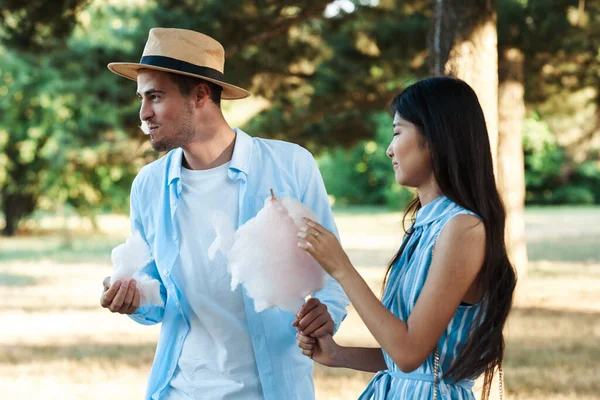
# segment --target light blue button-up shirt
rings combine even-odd
[[[160,336],[148,384],[146,398],[160,399],[173,375],[190,325],[181,309],[180,300],[182,295],[171,273],[173,269],[179,267],[179,231],[176,218],[178,202],[182,195],[181,172],[183,151],[179,148],[143,168],[133,182],[131,193],[131,230],[138,230],[151,248],[154,260],[143,271],[160,282],[160,290],[165,306],[142,305],[131,318],[142,324],[150,325],[162,322]],[[276,197],[295,197],[315,212],[323,226],[338,235],[321,175],[311,154],[300,146],[285,142],[250,137],[239,129],[235,129],[236,141],[228,173],[228,178],[239,182],[239,226],[257,215],[273,188]],[[248,327],[265,400],[297,399],[302,400],[314,398],[313,361],[302,355],[295,338],[296,329],[290,325],[295,318],[293,314],[277,308],[255,313],[253,300],[243,291]],[[340,285],[331,278],[326,287],[314,295],[326,304],[335,324],[336,331],[344,318],[349,302]]]

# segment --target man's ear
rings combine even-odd
[[[209,86],[205,83],[200,83],[193,89],[191,95],[192,99],[197,107],[203,107],[210,99],[211,90]]]

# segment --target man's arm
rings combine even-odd
[[[301,196],[300,201],[315,212],[321,224],[336,235],[339,240],[339,235],[336,227],[323,180],[317,165],[311,154],[303,148],[297,159],[297,173],[300,178],[304,186],[304,190]],[[327,310],[331,316],[334,323],[333,333],[337,332],[341,323],[345,318],[347,314],[346,308],[350,303],[340,284],[328,275],[328,283],[322,290],[314,294],[313,297],[318,299],[327,306]]]
[[[133,320],[141,324],[147,325],[151,325],[162,322],[165,306],[158,306],[147,303],[138,308],[135,313],[130,316]],[[144,240],[149,245],[142,221],[140,212],[139,201],[139,196],[137,188],[138,182],[136,178],[132,185],[130,200],[130,220],[132,232],[138,231]],[[167,299],[167,292],[159,273],[154,258],[147,266],[143,268],[142,272],[148,275],[150,278],[158,280],[160,287],[160,294],[164,304],[166,305]]]
[[[112,287],[108,286],[108,277],[104,283],[104,291],[101,298],[101,305],[111,311],[129,315],[135,321],[141,324],[147,325],[151,325],[162,322],[164,311],[164,306],[158,306],[147,303],[143,305],[139,306],[139,289],[136,289],[134,283],[129,285],[129,290],[121,296],[123,289],[119,289],[120,282],[115,282]],[[132,232],[138,231],[145,242],[148,243],[143,225],[141,219],[138,197],[136,180],[133,181],[130,197],[130,220]],[[149,264],[144,267],[142,271],[150,277],[159,281],[160,285],[160,292],[162,300],[166,304],[167,293],[157,269],[155,261],[153,259]],[[129,293],[132,288],[134,292],[133,297],[130,299]],[[126,305],[117,307],[121,302]]]
[[[163,322],[164,306],[158,306],[150,303],[146,303],[137,308],[137,309],[134,313],[129,315],[130,318],[139,323],[145,325],[151,325]],[[142,271],[144,273],[150,276],[151,278],[156,279],[160,282],[160,294],[164,304],[166,305],[166,299],[167,297],[166,290],[159,276],[154,260],[146,266]]]

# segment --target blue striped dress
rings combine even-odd
[[[393,265],[389,275],[382,302],[392,313],[403,321],[407,321],[418,299],[427,277],[432,259],[433,248],[439,235],[446,224],[452,217],[461,214],[475,214],[461,207],[443,195],[418,210],[415,223],[404,240],[404,250],[401,256]],[[388,370],[378,372],[360,397],[359,400],[408,399],[433,399],[434,350],[428,357],[423,364],[411,373],[402,373],[389,356],[383,351]],[[458,382],[442,380],[443,374],[447,371],[467,341],[475,317],[480,307],[480,303],[472,306],[460,306],[438,342],[440,361],[438,379],[438,400],[473,400],[473,380],[465,380]]]

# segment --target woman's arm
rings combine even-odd
[[[299,342],[298,346],[303,349],[303,354],[308,356],[318,363],[331,367],[342,368],[347,368],[369,372],[376,372],[387,369],[381,348],[347,347],[337,345],[330,334],[317,339],[299,334],[297,336]]]
[[[435,247],[435,252],[426,281],[416,304],[407,321],[402,321],[385,308],[373,293],[351,263],[336,238],[315,222],[307,221],[308,229],[298,235],[307,241],[298,244],[312,255],[342,286],[359,315],[376,340],[402,371],[409,372],[421,365],[434,348],[456,311],[461,301],[474,283],[483,263],[485,252],[485,229],[479,218],[469,215],[460,215],[451,219],[441,233]]]
[[[301,190],[299,200],[314,212],[323,226],[337,236],[338,234],[324,183],[318,167],[310,152],[305,149],[298,147],[294,155],[295,161],[295,169],[299,187]],[[346,309],[350,303],[340,284],[336,281],[328,277],[326,286],[318,292],[312,295],[327,306],[327,311],[334,323],[334,335],[343,321],[346,317],[347,313]]]

